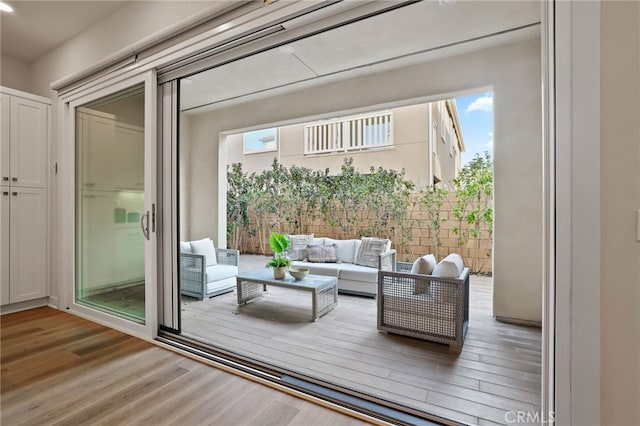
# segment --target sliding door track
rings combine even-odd
[[[292,389],[337,405],[362,414],[396,425],[457,425],[458,423],[436,416],[420,412],[383,400],[298,374],[271,366],[249,358],[211,346],[197,340],[167,332],[161,330],[156,340],[180,350],[240,372]]]

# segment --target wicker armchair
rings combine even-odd
[[[215,248],[217,264],[212,266],[206,266],[206,259],[204,255],[195,254],[183,252],[180,253],[180,276],[181,294],[201,299],[201,300],[232,291],[235,289],[239,260],[239,251],[229,249]]]
[[[465,268],[458,278],[445,278],[428,275],[410,274],[412,263],[398,262],[395,272],[379,271],[378,276],[378,329],[382,331],[409,336],[441,343],[448,344],[450,348],[458,350],[462,348],[467,329],[469,317],[469,269]]]

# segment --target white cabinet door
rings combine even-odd
[[[49,106],[39,102],[12,96],[10,108],[10,176],[12,186],[45,188],[47,181],[47,154]]]
[[[144,237],[139,226],[127,227],[114,230],[114,253],[113,258],[114,282],[121,283],[125,283],[144,282],[145,269],[144,271]]]
[[[82,277],[85,290],[91,291],[111,284],[113,280],[113,236],[112,232],[114,219],[114,193],[96,191],[82,195],[82,213],[83,219],[82,242],[78,249],[82,251]]]
[[[114,187],[121,189],[135,189],[142,190],[144,187],[143,177],[144,173],[144,136],[143,129],[116,122],[115,127],[115,145],[112,150],[118,154],[113,165],[113,177]]]
[[[10,187],[0,187],[1,192],[0,193],[0,287],[1,291],[0,296],[0,305],[4,305],[10,303],[9,285],[10,287],[9,262],[10,251],[9,244],[10,198]]]
[[[47,279],[48,262],[47,249],[47,201],[46,190],[38,188],[26,188],[12,187],[10,193],[10,233],[9,237],[10,251],[10,302],[14,303],[48,296]]]
[[[82,136],[87,138],[82,141],[83,147],[83,166],[85,169],[85,173],[83,173],[85,186],[96,189],[113,189],[114,157],[117,153],[114,146],[111,145],[114,139],[115,123],[112,119],[88,115],[89,123],[87,127],[87,132]]]
[[[0,185],[8,185],[10,182],[10,97],[4,94],[0,94],[0,109],[1,119],[0,130],[1,136],[0,159]]]

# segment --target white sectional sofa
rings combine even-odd
[[[338,278],[338,292],[367,296],[376,298],[377,293],[378,270],[393,270],[396,262],[396,251],[391,249],[391,241],[373,238],[341,240],[326,238],[316,238],[312,235],[291,235],[292,248],[288,253],[293,266],[301,266],[309,268],[311,274],[330,276]],[[318,261],[309,250],[314,251],[323,248],[328,248],[328,259]],[[371,249],[366,252],[361,251],[363,244]]]

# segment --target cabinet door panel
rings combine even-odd
[[[48,115],[49,107],[41,103],[17,97],[11,97],[10,118],[10,172],[11,184],[14,186],[42,188],[46,186],[47,178],[47,152],[48,130]]]
[[[88,139],[84,141],[86,154],[84,165],[86,167],[85,180],[85,186],[100,189],[113,189],[113,175],[117,162],[115,147],[113,146],[115,126],[114,121],[110,119],[92,116],[89,116],[89,123],[86,135]]]
[[[47,249],[46,217],[47,211],[46,190],[34,188],[20,188],[12,187],[10,198],[10,288],[10,302],[14,303],[47,296],[48,291],[47,278],[47,268],[48,264]]]
[[[115,188],[128,189],[143,189],[144,157],[144,134],[142,130],[134,127],[116,123],[115,128],[115,145],[113,149],[118,156],[113,168],[114,174],[113,179]]]
[[[118,229],[114,231],[114,256],[113,254],[114,263],[113,267],[114,273],[114,282],[125,283],[144,282],[144,238],[139,227],[134,227]]]
[[[1,119],[0,130],[1,136],[0,159],[0,184],[5,185],[9,184],[10,180],[10,98],[8,95],[0,94],[0,109]]]
[[[3,305],[10,303],[9,287],[10,283],[9,270],[9,255],[10,257],[9,244],[10,196],[9,187],[0,187],[1,192],[0,193],[0,287],[1,291],[0,296],[0,304]]]
[[[114,203],[114,194],[105,192],[95,192],[82,195],[82,240],[79,248],[82,252],[82,281],[84,285],[83,289],[89,293],[94,290],[110,285],[113,281],[113,241]]]

